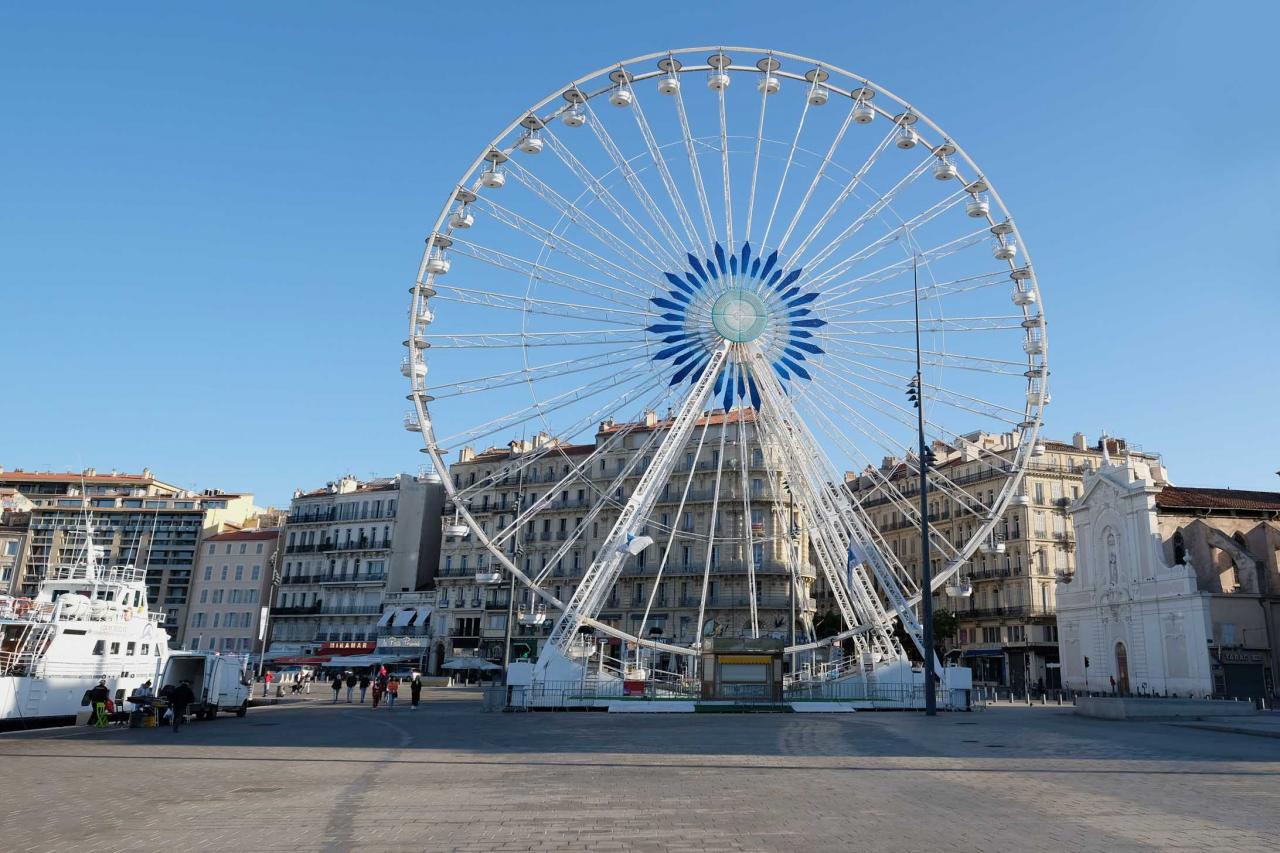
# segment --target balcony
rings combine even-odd
[[[303,553],[314,553],[318,547],[313,543],[311,544],[303,544],[288,546],[285,549],[286,554]]]
[[[298,616],[317,615],[321,613],[322,609],[320,603],[301,606],[274,606],[270,608],[270,615],[273,617],[282,616],[286,617],[291,616]]]
[[[321,608],[319,612],[323,615],[379,615],[383,612],[381,605],[340,605],[336,606],[326,606]]]
[[[390,540],[381,540],[371,539],[366,537],[358,540],[345,541],[341,543],[325,543],[322,549],[325,553],[373,550],[385,550],[391,547]]]
[[[280,585],[292,585],[318,583],[323,576],[319,575],[308,575],[291,575],[281,578]]]
[[[315,576],[317,581],[323,585],[338,586],[342,585],[349,586],[380,585],[384,583],[386,578],[386,572],[372,573],[346,574],[338,573]]]

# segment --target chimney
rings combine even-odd
[[[97,472],[95,467],[89,467],[83,470],[83,476],[90,477],[96,476]]]
[[[1084,451],[1088,449],[1088,441],[1086,435],[1080,431],[1073,434],[1072,440],[1072,444],[1075,449]]]
[[[148,467],[144,467],[141,477],[148,480],[152,479],[152,470]]]
[[[657,420],[656,412],[651,410],[646,410],[644,413],[644,426],[648,428],[652,428],[656,426]]]

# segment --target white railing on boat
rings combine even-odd
[[[145,582],[146,569],[130,565],[121,565],[92,571],[86,566],[60,566],[49,569],[46,575],[47,580],[129,584],[140,584]]]

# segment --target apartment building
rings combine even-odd
[[[174,645],[183,644],[193,570],[201,537],[239,527],[257,512],[252,494],[211,490],[195,493],[157,479],[148,468],[137,474],[114,472],[101,474],[91,467],[81,472],[38,472],[0,469],[0,488],[13,488],[31,502],[28,545],[16,583],[16,593],[32,597],[47,569],[84,558],[84,523],[87,515],[92,520],[96,545],[103,549],[101,560],[108,564],[131,564],[146,569],[149,609],[166,613],[165,626]]]
[[[689,646],[702,635],[750,636],[752,631],[747,558],[755,560],[757,618],[760,634],[790,638],[793,628],[800,637],[813,613],[811,593],[815,570],[807,558],[801,558],[802,589],[793,602],[787,555],[794,532],[796,553],[808,555],[808,543],[789,506],[775,449],[758,443],[753,415],[714,410],[697,423],[695,435],[705,434],[700,453],[692,441],[666,482],[642,534],[652,536],[655,544],[628,560],[598,619],[634,634]],[[509,527],[521,511],[547,501],[502,547],[529,577],[543,577],[542,586],[562,602],[568,599],[593,560],[673,421],[648,411],[641,422],[602,421],[591,443],[567,444],[546,435],[480,451],[465,448],[448,473],[457,489],[465,490],[469,510],[485,534],[492,536]],[[538,599],[507,573],[496,577],[497,559],[473,536],[445,536],[436,599],[437,639],[431,666],[451,656],[478,655],[497,664],[509,659],[536,658],[559,612],[549,612],[540,624],[523,624],[539,613]],[[706,548],[718,472],[722,472],[714,530],[723,540]],[[708,566],[706,608],[699,626],[704,568]],[[743,554],[749,524],[753,554]],[[659,578],[659,565],[670,542],[670,556]],[[739,459],[747,459],[746,495]],[[611,655],[622,654],[621,644],[612,640]],[[603,509],[592,519],[589,512],[603,502]]]
[[[373,652],[377,641],[377,626],[386,595],[430,588],[438,568],[443,485],[428,476],[405,474],[363,481],[348,475],[313,491],[295,491],[283,535],[280,580],[270,611],[270,657],[277,657],[340,649],[344,652]]]
[[[14,595],[19,591],[21,571],[29,537],[29,531],[31,502],[14,488],[0,488],[0,594]]]
[[[944,643],[949,658],[973,668],[975,684],[1056,688],[1061,684],[1058,628],[1056,618],[1057,578],[1075,572],[1075,542],[1067,507],[1082,494],[1084,476],[1102,464],[1104,439],[1111,454],[1128,453],[1147,459],[1161,472],[1159,457],[1129,448],[1123,439],[1107,438],[1090,443],[1081,432],[1068,441],[1040,440],[1035,447],[1022,486],[1006,508],[996,528],[994,539],[977,550],[960,574],[971,584],[972,594],[966,597],[935,592],[934,611],[946,610],[957,616],[958,632]],[[876,473],[865,471],[850,477],[850,484],[893,551],[918,581],[920,577],[918,529],[896,501],[883,492],[886,478],[908,499],[918,503],[918,473],[898,459],[886,458]],[[937,468],[954,484],[985,503],[993,502],[1006,477],[997,466],[1014,458],[1017,450],[1013,435],[974,432],[953,447],[936,442]],[[930,493],[928,511],[934,529],[957,545],[970,541],[981,520],[941,492]],[[947,562],[934,551],[930,564],[935,575]]]
[[[250,529],[211,535],[201,542],[191,589],[189,611],[185,630],[186,648],[255,657],[261,650],[262,607],[269,602],[280,531],[272,529]]]

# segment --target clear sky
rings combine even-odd
[[[759,45],[821,58],[868,76],[911,100],[955,135],[996,183],[1034,253],[1053,346],[1048,435],[1109,432],[1164,455],[1175,483],[1277,490],[1277,346],[1280,174],[1274,152],[1280,121],[1272,64],[1280,3],[847,3],[812,9],[773,2],[684,4],[279,3],[267,4],[7,4],[0,21],[0,466],[152,470],[171,483],[256,492],[262,502],[284,503],[295,486],[313,487],[348,471],[360,476],[418,468],[418,437],[400,428],[406,387],[398,371],[408,294],[425,235],[453,183],[492,136],[531,103],[587,71],[638,54],[699,43]]]

